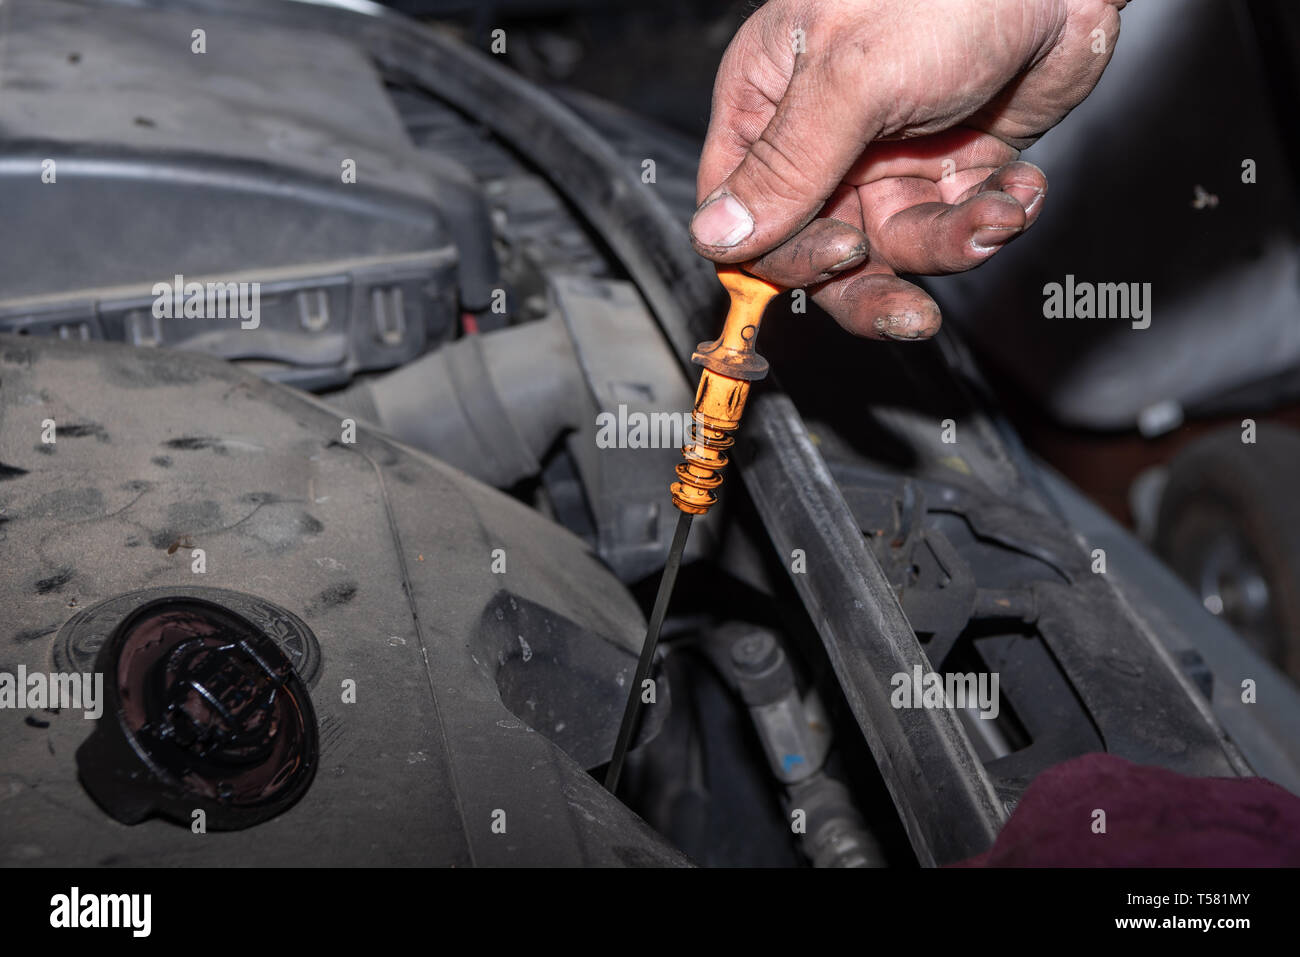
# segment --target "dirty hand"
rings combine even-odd
[[[948,274],[976,266],[1034,222],[1042,208],[1047,179],[1037,166],[1016,160],[1021,150],[1058,122],[1092,90],[1110,57],[1124,0],[769,0],[740,29],[723,57],[714,90],[712,114],[696,185],[701,205],[691,223],[692,240],[699,253],[719,263],[747,262],[755,273],[786,286],[811,286],[813,298],[850,332],[871,337],[914,339],[932,336],[940,324],[939,307],[921,290],[896,274]]]

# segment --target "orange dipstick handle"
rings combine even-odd
[[[765,308],[773,297],[782,292],[781,288],[731,266],[718,266],[719,279],[730,295],[730,306],[721,335],[713,341],[700,343],[692,357],[693,362],[703,367],[693,409],[693,440],[682,449],[685,462],[676,467],[678,481],[671,484],[672,499],[677,508],[688,514],[703,515],[717,500],[714,491],[722,482],[719,472],[729,462],[725,451],[735,443],[730,433],[739,427],[751,382],[767,376],[768,362],[755,351],[755,343]]]

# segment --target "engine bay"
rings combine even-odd
[[[14,254],[0,259],[0,537],[7,574],[1,672],[105,673],[112,692],[94,735],[78,710],[0,710],[12,795],[0,805],[8,855],[64,864],[934,866],[984,852],[1037,773],[1093,751],[1203,777],[1295,772],[1183,634],[1194,599],[1135,600],[1160,575],[1081,525],[1082,498],[1026,451],[999,412],[957,330],[923,346],[850,341],[797,292],[773,301],[762,332],[773,375],[755,388],[720,506],[695,525],[620,793],[601,788],[676,518],[668,493],[694,388],[693,348],[716,335],[726,302],[712,269],[681,238],[695,204],[692,142],[584,94],[542,91],[444,31],[315,4],[202,3],[205,53],[190,51],[194,13],[159,4],[7,0],[10,69],[32,79],[0,101],[9,148],[0,169]],[[189,841],[196,809],[220,840]]]

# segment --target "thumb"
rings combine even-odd
[[[789,239],[816,216],[878,129],[871,117],[858,117],[849,122],[827,113],[828,96],[819,70],[797,70],[770,120],[760,134],[747,144],[739,163],[700,204],[690,223],[691,238],[698,252],[718,262],[740,262],[759,257]],[[724,149],[734,155],[736,140],[743,140],[743,127],[753,123],[753,117],[724,109],[715,111],[701,160],[701,171],[719,167]]]

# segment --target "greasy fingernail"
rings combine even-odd
[[[862,264],[867,259],[867,250],[862,250],[824,269],[820,273],[813,281],[822,282],[832,279],[844,271]]]
[[[741,202],[728,193],[722,193],[707,201],[697,210],[691,222],[691,234],[700,245],[719,248],[733,247],[748,237],[754,230],[754,221],[752,216]]]
[[[1028,213],[1035,207],[1041,199],[1043,194],[1043,190],[1031,186],[1015,184],[1010,184],[1002,187],[1001,191],[1015,198]]]
[[[898,341],[916,341],[924,338],[922,327],[906,316],[892,315],[877,317],[874,321],[874,327],[877,332],[887,338]]]
[[[866,258],[868,254],[868,250],[865,245],[859,245],[854,247],[846,257],[826,269],[825,272],[833,274],[854,266],[861,264]]]
[[[1022,231],[1022,227],[984,226],[976,229],[973,234],[971,244],[972,248],[979,252],[989,252],[996,249]]]

